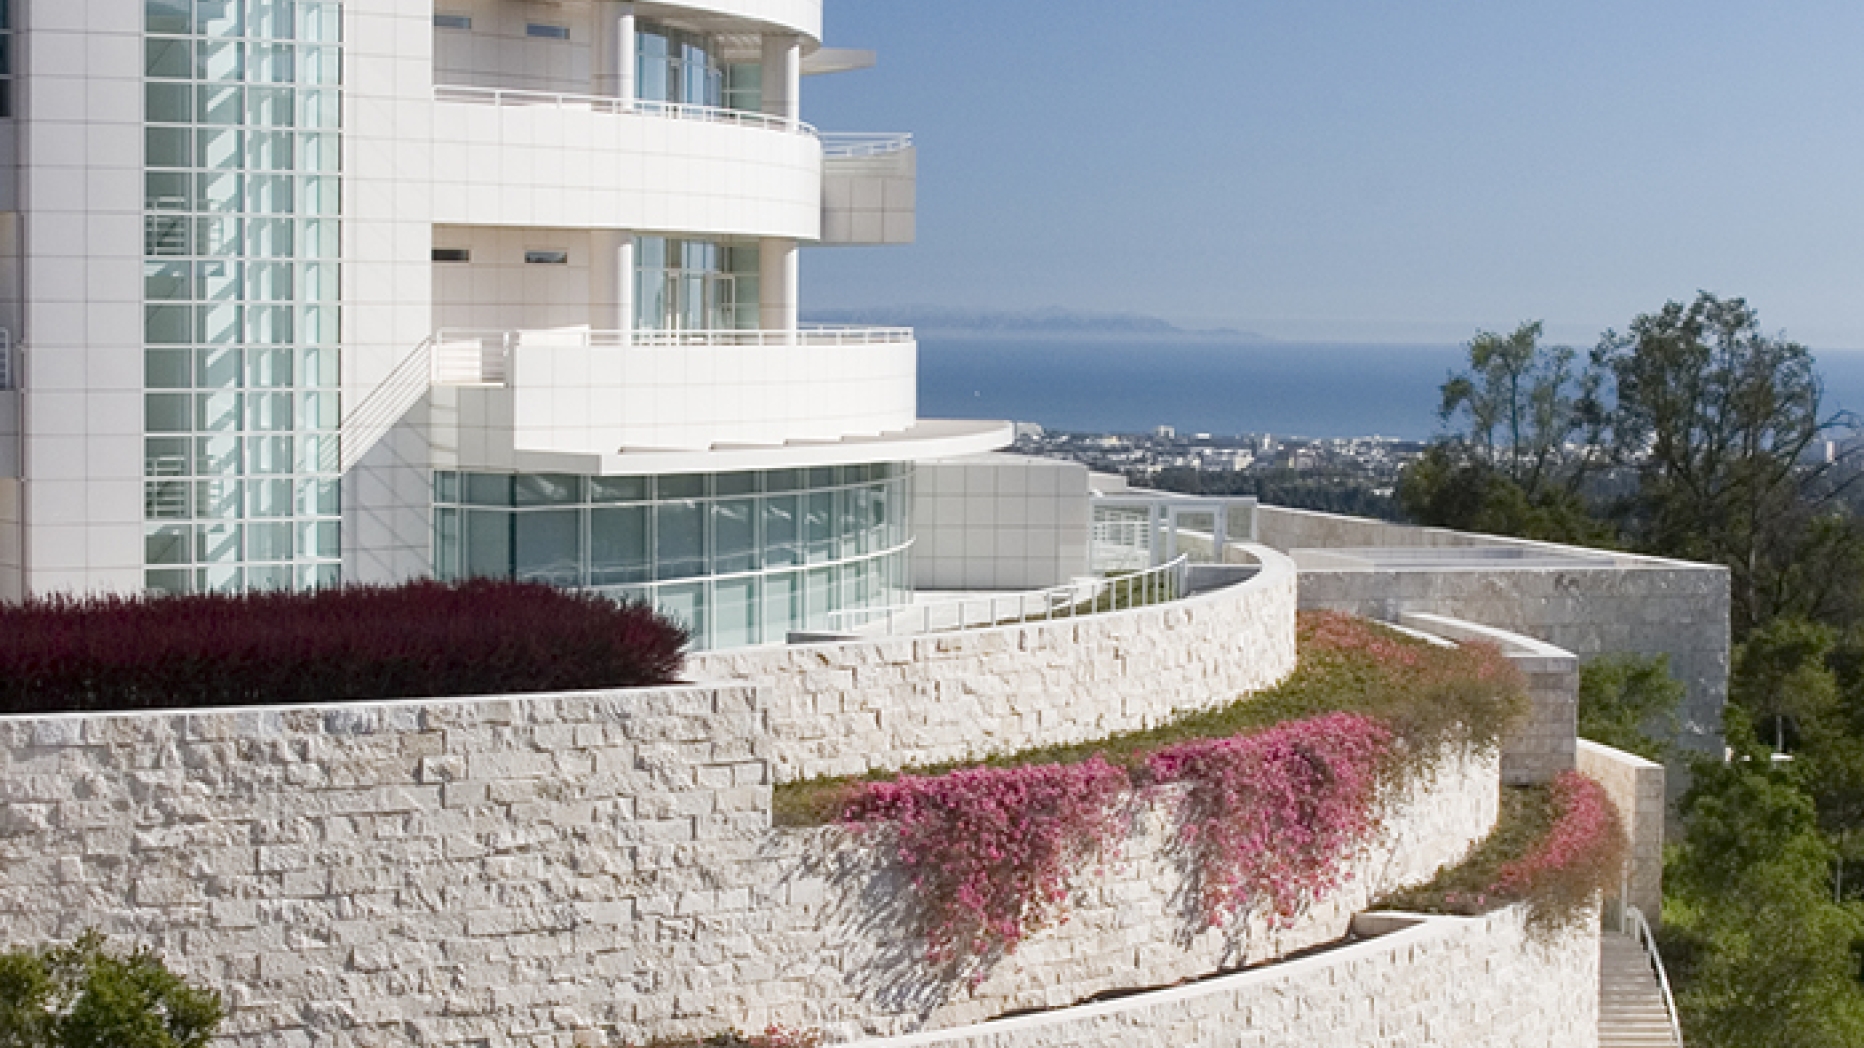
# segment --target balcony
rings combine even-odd
[[[821,243],[831,245],[879,245],[912,243],[915,237],[916,153],[911,134],[860,134],[839,133],[821,135],[823,153]]]
[[[539,456],[558,456],[558,469],[571,470],[563,456],[588,458],[575,471],[600,472],[598,458],[633,453],[684,453],[828,443],[910,430],[916,423],[916,344],[909,328],[834,328],[781,331],[593,331],[579,328],[535,331],[441,331],[430,342],[436,422],[448,431],[436,443],[457,448],[458,468],[542,468]]]
[[[704,106],[636,101],[609,97],[456,86],[435,88],[433,173],[435,222],[445,224],[679,231],[686,234],[818,239],[822,217],[822,147],[814,129],[802,122],[769,115]]]

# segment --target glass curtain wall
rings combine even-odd
[[[338,313],[341,3],[330,0],[145,0],[145,447],[146,585],[168,592],[317,587],[339,582],[338,409]]]
[[[598,591],[625,599],[647,600],[693,627],[695,648],[723,648],[782,641],[790,630],[827,628],[834,610],[894,605],[910,599],[910,467],[902,463],[716,474],[617,477],[444,473],[436,474],[436,571],[442,578],[509,577]]]
[[[635,240],[635,326],[636,330],[681,331],[756,329],[759,325],[759,254],[757,246],[643,235]]]
[[[652,23],[639,23],[636,33],[637,98],[645,102],[660,102],[719,107],[724,104],[725,79],[714,41],[709,37]]]

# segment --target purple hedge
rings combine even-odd
[[[314,592],[131,598],[53,598],[0,607],[0,713],[177,708],[314,703],[639,686],[672,682],[682,667],[686,630],[644,606],[533,584],[477,579],[456,585],[422,581],[394,587],[352,587]]]

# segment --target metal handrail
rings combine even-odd
[[[319,454],[319,469],[324,472],[349,473],[360,461],[429,389],[433,381],[433,359],[434,339],[428,338],[417,345],[372,389],[343,414],[335,446],[326,441]]]
[[[909,133],[882,133],[833,132],[819,134],[823,147],[823,157],[838,159],[880,156],[902,152],[913,146],[913,135]]]
[[[1678,1015],[1667,973],[1656,944],[1652,930],[1646,918],[1638,907],[1623,902],[1620,907],[1620,932],[1631,936],[1644,949],[1648,959],[1657,976],[1673,1042],[1676,1048],[1685,1048]]]
[[[724,346],[802,346],[809,347],[879,345],[892,345],[914,341],[913,328],[807,325],[794,330],[762,329],[635,330],[546,329],[509,331],[488,329],[442,329],[433,338],[440,345],[500,342],[507,350],[527,344],[612,349],[635,347]],[[483,380],[502,382],[503,375]]]
[[[546,107],[580,109],[619,115],[641,115],[713,123],[723,123],[816,137],[818,133],[813,126],[798,120],[774,115],[707,105],[589,95],[455,85],[437,85],[434,90],[435,101],[488,105],[499,107]]]
[[[1102,596],[1109,596],[1109,611],[1119,611],[1179,599],[1185,595],[1189,558],[1183,555],[1171,562],[1131,574],[1083,580],[1043,590],[965,598],[923,604],[839,610],[828,614],[829,631],[892,636],[965,631],[1103,613],[1097,606]]]

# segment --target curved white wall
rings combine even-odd
[[[432,220],[445,224],[599,228],[709,236],[761,236],[816,240],[821,224],[821,149],[817,138],[801,133],[669,117],[601,112],[571,104],[515,106],[443,101],[434,103]]]
[[[684,12],[688,11],[750,20],[797,33],[812,41],[820,41],[822,32],[822,0],[701,0],[659,6]]]
[[[851,346],[700,346],[588,348],[575,338],[558,345],[534,341],[540,333],[527,333],[525,342],[513,348],[511,363],[512,429],[518,450],[608,453],[623,447],[704,449],[716,444],[776,444],[796,440],[831,440],[905,429],[914,423],[916,404],[916,343],[909,341]]]

